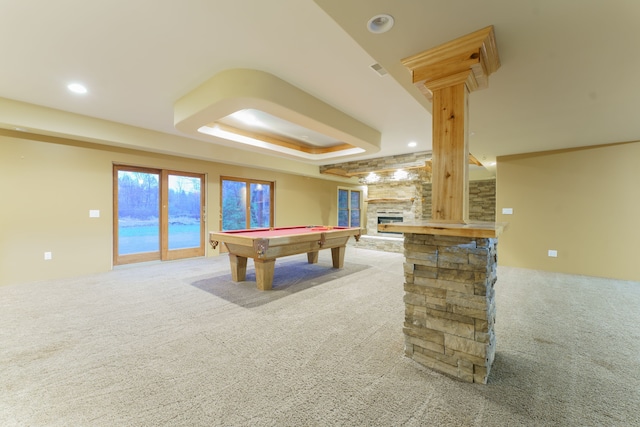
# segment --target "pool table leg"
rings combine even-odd
[[[333,267],[336,268],[342,268],[344,263],[345,251],[346,247],[344,246],[341,246],[337,247],[331,248],[332,256]]]
[[[255,272],[256,276],[256,280],[258,289],[263,290],[271,290],[273,281],[274,273],[275,259],[267,260],[262,260],[254,259]]]
[[[231,270],[232,278],[234,282],[244,281],[246,277],[247,258],[245,257],[239,256],[229,253],[229,258]]]
[[[319,252],[317,251],[313,251],[315,252],[309,252],[307,253],[308,261],[309,264],[313,264],[318,262],[318,256]]]

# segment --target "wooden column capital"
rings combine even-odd
[[[427,98],[431,99],[433,90],[457,84],[463,80],[470,92],[488,87],[488,77],[500,67],[500,60],[498,54],[493,26],[489,26],[477,31],[402,60],[402,64],[411,72],[413,82],[423,93]]]
[[[500,64],[492,25],[477,31],[416,55],[406,58],[402,62],[411,72],[413,82],[433,104],[432,206],[432,222],[463,224],[468,223],[468,162],[469,156],[468,133],[468,93],[488,86],[488,76],[499,68]]]

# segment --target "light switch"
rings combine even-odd
[[[557,250],[548,250],[548,256],[551,257],[557,257]]]
[[[507,215],[512,215],[513,213],[513,208],[502,208],[502,214]]]
[[[100,216],[100,211],[98,210],[90,210],[89,213],[89,217],[92,218],[99,218]]]

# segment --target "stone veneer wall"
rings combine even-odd
[[[423,191],[422,190],[423,185],[421,181],[416,180],[414,181],[405,181],[387,182],[379,184],[367,184],[368,192],[367,199],[388,198],[411,198],[420,199]]]
[[[401,169],[415,167],[424,167],[426,161],[431,158],[431,152],[416,152],[392,156],[354,161],[335,164],[323,165],[319,167],[320,173],[325,173],[328,171],[337,169],[349,173],[360,173],[374,171]]]
[[[496,214],[496,182],[494,178],[489,180],[469,181],[469,219],[476,221],[486,221],[495,222]],[[426,220],[431,218],[432,194],[432,183],[425,183],[422,187],[422,210],[423,214],[422,219]]]
[[[497,279],[497,239],[457,237],[405,233],[405,253],[405,298],[405,354],[420,364],[468,382],[486,383],[495,353],[495,342],[494,325],[496,308],[494,286]]]

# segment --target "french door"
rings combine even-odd
[[[204,213],[205,209],[204,187],[205,175],[167,170],[114,165],[114,265],[156,260],[170,260],[204,255],[205,235]]]

